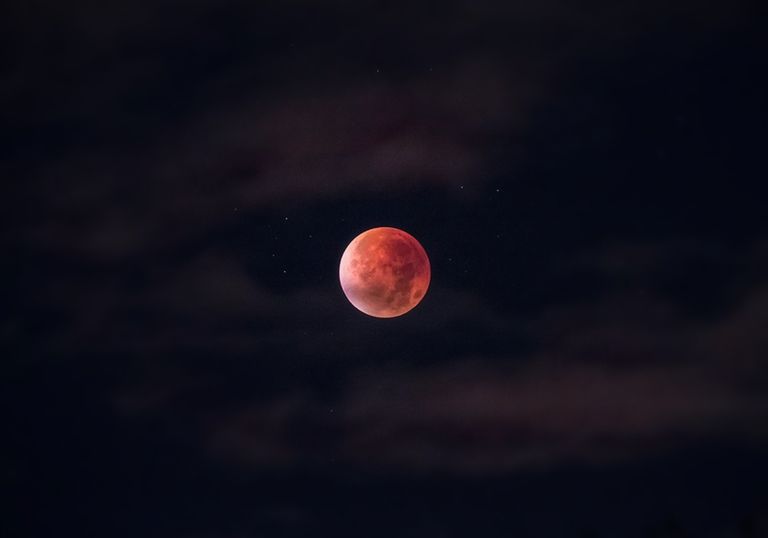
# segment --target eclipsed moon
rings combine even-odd
[[[415,307],[423,298],[427,291],[430,282],[431,270],[428,257],[423,247],[413,236],[399,229],[390,227],[377,227],[366,231],[357,236],[346,248],[341,259],[339,271],[340,282],[344,293],[353,306],[364,313],[374,317],[385,318],[397,317],[406,313]]]

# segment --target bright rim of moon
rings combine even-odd
[[[413,236],[399,229],[390,227],[380,227],[367,230],[356,237],[347,247],[342,256],[339,269],[339,278],[344,293],[352,305],[364,313],[377,318],[390,318],[402,315],[413,309],[423,298],[427,291],[431,276],[431,270],[428,257],[423,247]]]

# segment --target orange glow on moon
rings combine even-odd
[[[388,318],[400,316],[414,308],[422,299],[426,293],[430,282],[431,270],[428,257],[423,247],[413,236],[399,229],[388,227],[378,227],[366,231],[357,236],[346,248],[340,262],[339,275],[341,286],[348,300],[359,310],[373,317]]]

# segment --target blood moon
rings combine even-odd
[[[347,246],[340,261],[339,274],[340,282],[344,293],[353,306],[364,313],[377,318],[390,318],[402,315],[414,308],[422,299],[426,293],[430,282],[431,270],[428,257],[423,247],[413,236],[399,229],[390,227],[378,227],[367,230],[359,235]]]

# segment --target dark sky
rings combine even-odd
[[[768,536],[768,218],[766,207],[766,43],[756,10],[749,2],[541,0],[413,3],[288,0],[280,2],[33,0],[4,5],[0,22],[0,143],[2,279],[0,322],[0,393],[3,403],[2,482],[7,494],[0,534],[9,537],[271,538],[275,537],[758,538]],[[417,237],[432,259],[432,285],[422,304],[403,317],[383,321],[360,314],[343,297],[336,274],[342,250],[358,233],[375,225],[400,227]]]

